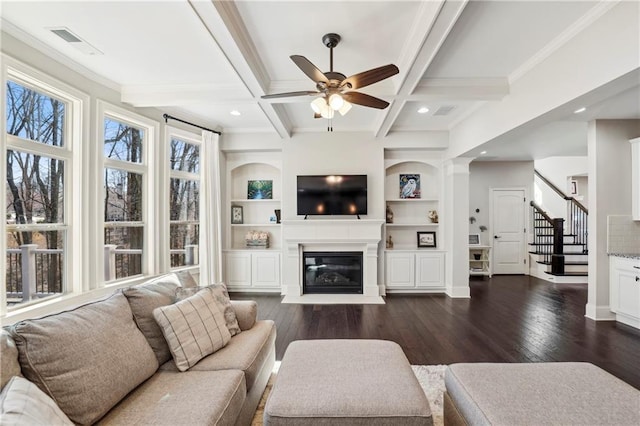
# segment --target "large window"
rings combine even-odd
[[[196,141],[174,136],[170,140],[169,153],[170,183],[169,191],[170,251],[171,268],[198,265],[199,223],[200,179],[200,146]]]
[[[143,127],[126,121],[121,117],[112,116],[107,112],[103,118],[104,140],[103,152],[104,158],[103,183],[104,189],[104,234],[105,256],[105,282],[137,275],[143,273],[144,246],[146,229],[145,216],[145,199],[148,195],[145,186],[145,176],[147,172],[145,152],[147,133]]]
[[[5,88],[6,107],[6,143],[5,156],[6,172],[5,197],[6,261],[5,265],[6,285],[3,290],[7,306],[11,307],[66,292],[69,275],[67,271],[68,245],[70,228],[68,216],[69,208],[67,201],[71,192],[67,185],[72,157],[70,132],[72,128],[68,122],[73,109],[73,103],[52,93],[47,85],[30,79],[21,79],[18,73],[9,73]]]

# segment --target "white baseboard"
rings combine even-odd
[[[591,304],[587,304],[585,311],[585,317],[598,321],[615,321],[616,317],[615,313],[611,312],[608,305],[604,306],[602,305],[598,306]]]
[[[470,288],[468,287],[448,287],[446,291],[446,295],[452,298],[470,298]]]

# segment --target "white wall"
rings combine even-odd
[[[589,123],[588,141],[589,175],[589,210],[588,239],[589,253],[588,302],[586,306],[586,317],[599,320],[614,319],[614,315],[610,311],[609,288],[609,259],[607,253],[607,216],[612,215],[631,215],[631,145],[628,141],[640,135],[640,120],[597,120]]]
[[[476,222],[469,225],[469,233],[480,233],[482,244],[490,245],[492,233],[489,214],[491,188],[526,188],[530,198],[534,172],[534,165],[532,161],[497,162],[482,161],[475,161],[470,164],[469,171],[469,217],[476,217]],[[480,232],[479,225],[485,225],[488,229],[484,232]],[[476,209],[481,210],[476,213]]]
[[[283,141],[282,156],[283,167],[282,180],[283,184],[282,215],[283,220],[301,218],[296,215],[297,210],[296,197],[296,176],[301,175],[350,174],[366,174],[368,178],[368,214],[360,217],[371,219],[384,219],[384,152],[381,141],[376,139],[369,133],[355,133],[304,134],[295,135],[290,139]]]
[[[544,159],[534,161],[535,169],[567,195],[571,195],[567,183],[568,178],[577,175],[584,175],[588,173],[588,159],[585,155],[576,157],[551,157]],[[567,202],[537,177],[534,182],[534,193],[533,198],[537,204],[553,218],[567,218]],[[587,190],[587,179],[581,179],[578,187],[579,193],[586,194]],[[580,202],[588,208],[584,199]]]

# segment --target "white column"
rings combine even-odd
[[[589,177],[588,202],[589,217],[588,222],[588,297],[585,316],[595,320],[615,320],[615,315],[610,311],[609,282],[609,258],[607,254],[607,215],[631,215],[631,147],[628,140],[640,136],[640,120],[598,120],[589,123],[588,136],[588,173]]]
[[[445,247],[447,253],[445,265],[446,294],[453,298],[470,298],[469,282],[468,247],[469,221],[468,217],[469,207],[469,164],[472,158],[455,158],[445,163],[444,207]]]

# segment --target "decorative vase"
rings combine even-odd
[[[276,217],[276,223],[281,223],[281,211],[280,209],[276,209],[274,210]]]
[[[388,204],[386,207],[386,223],[393,223],[393,212]]]
[[[392,249],[394,245],[391,235],[389,235],[387,240],[386,243],[386,248],[388,249]]]
[[[480,260],[481,256],[481,254],[479,253],[474,253],[473,255],[475,260]]]
[[[432,223],[438,223],[438,214],[436,210],[431,210],[428,212],[428,216]]]

